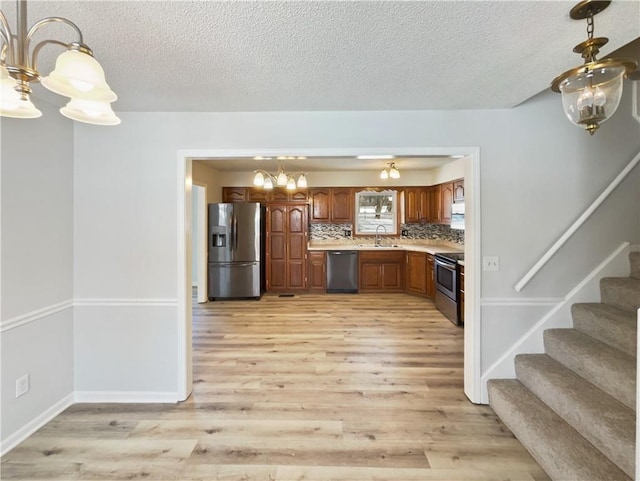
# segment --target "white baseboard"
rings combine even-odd
[[[175,403],[179,400],[176,392],[116,391],[76,391],[74,394],[74,402],[77,403]]]
[[[515,378],[514,358],[519,353],[544,353],[543,338],[543,331],[547,329],[556,328],[572,327],[571,305],[580,302],[596,302],[600,301],[599,286],[599,281],[602,277],[613,276],[629,276],[629,262],[628,257],[630,244],[626,241],[616,249],[601,263],[595,268],[579,283],[552,309],[536,323],[484,372],[481,378],[481,402],[488,405],[487,381],[492,379]]]
[[[3,456],[43,426],[74,403],[74,393],[70,393],[52,406],[47,409],[24,426],[4,439],[0,445],[0,456]]]

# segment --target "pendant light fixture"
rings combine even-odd
[[[584,64],[567,71],[555,78],[551,85],[551,89],[562,94],[563,107],[566,115],[573,124],[583,127],[592,135],[599,128],[600,124],[609,119],[617,109],[621,98],[623,86],[623,79],[637,68],[637,62],[631,59],[613,59],[597,60],[596,56],[601,48],[608,42],[608,38],[602,37],[594,38],[594,16],[608,7],[611,0],[583,0],[574,6],[570,12],[570,17],[575,20],[587,19],[587,29],[588,39],[577,45],[572,51],[581,54],[584,60]]]
[[[270,173],[265,170],[259,169],[254,171],[253,185],[269,190],[275,187],[273,186],[284,187],[288,190],[304,189],[308,186],[305,172],[285,173],[283,159],[296,159],[303,160],[307,157],[278,157],[278,171],[275,175]],[[270,158],[262,157],[255,157],[254,160],[267,160]]]
[[[47,89],[60,95],[71,98],[69,103],[59,111],[68,118],[87,123],[102,125],[116,125],[121,122],[109,105],[118,98],[106,82],[103,69],[93,56],[93,52],[84,42],[80,29],[68,19],[60,17],[48,17],[40,20],[27,30],[27,0],[17,0],[17,27],[16,34],[12,34],[4,13],[0,10],[0,116],[17,118],[36,118],[43,115],[30,100],[31,84],[39,82]],[[77,42],[67,43],[52,39],[43,40],[32,47],[31,42],[35,33],[43,27],[53,23],[62,23],[72,28],[76,33],[78,38]],[[37,58],[41,48],[48,44],[55,44],[65,47],[66,51],[57,58],[54,71],[43,78],[37,67]]]
[[[390,178],[393,179],[398,179],[400,178],[400,174],[394,163],[388,163],[386,168],[381,171],[380,176],[381,179],[386,180]]]

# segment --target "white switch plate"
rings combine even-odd
[[[26,374],[16,380],[16,398],[17,398],[27,393],[30,389],[29,374]]]
[[[500,270],[499,261],[499,257],[497,256],[484,256],[483,259],[483,270],[486,271],[498,271]]]

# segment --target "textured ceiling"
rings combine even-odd
[[[46,16],[64,16],[75,22],[106,71],[108,82],[119,97],[113,108],[117,111],[257,111],[459,109],[510,108],[546,89],[556,75],[582,62],[571,49],[586,37],[586,22],[570,20],[568,13],[574,2],[556,1],[203,1],[82,1],[29,1],[29,25]],[[596,35],[612,39],[602,53],[606,54],[640,36],[640,0],[614,0],[609,8],[596,17]],[[41,70],[49,72],[60,49],[49,46],[42,51]],[[74,39],[69,30],[55,24],[45,32],[70,41]],[[15,29],[15,2],[3,0],[0,5]],[[57,99],[35,86],[35,96]]]

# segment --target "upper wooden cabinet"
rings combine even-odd
[[[405,218],[405,223],[414,223],[429,222],[430,218],[430,204],[429,187],[409,187],[404,190]]]
[[[315,223],[353,223],[354,200],[352,188],[313,188],[309,190],[309,199],[311,206],[311,215],[310,222]]]
[[[222,187],[222,198],[223,202],[247,202],[247,192],[248,188],[244,187]]]
[[[454,187],[452,182],[449,183],[441,184],[441,214],[439,222],[446,224],[451,224],[451,218],[453,199],[454,199],[453,192]]]
[[[464,188],[464,179],[460,179],[453,182],[453,202],[456,203],[464,202],[465,193]]]
[[[281,187],[277,187],[271,190],[267,190],[259,187],[222,187],[222,196],[223,202],[259,202],[264,204],[271,203],[302,202],[307,202],[308,195],[306,190],[299,190],[291,191]]]
[[[429,218],[429,222],[434,223],[440,223],[442,218],[442,185],[440,184],[438,185],[434,185],[429,188],[429,198],[430,202],[429,207],[430,214]]]

